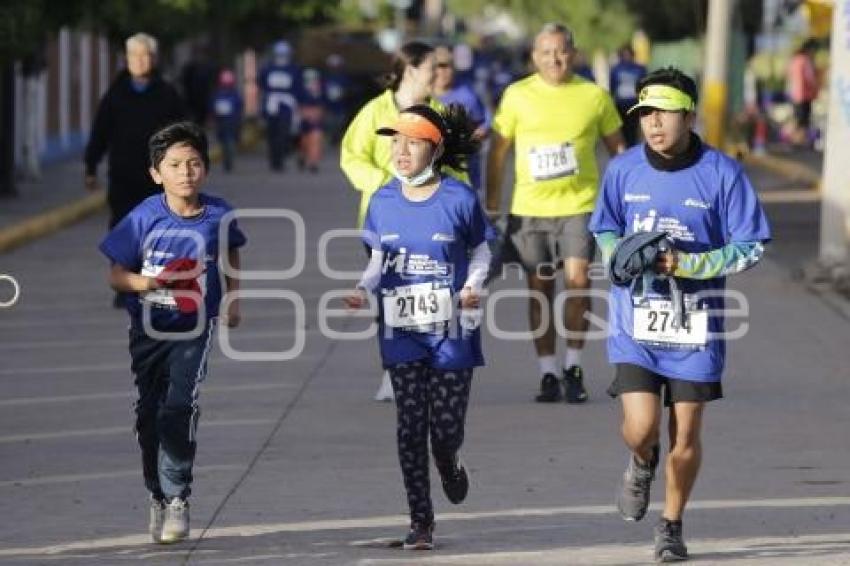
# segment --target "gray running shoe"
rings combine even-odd
[[[164,502],[151,496],[149,510],[149,532],[152,538],[153,542],[158,544],[162,542],[161,538],[163,525],[165,517],[165,506]]]
[[[174,498],[165,506],[165,518],[162,529],[161,542],[168,544],[178,542],[188,538],[190,530],[189,521],[189,505],[186,500],[179,498]]]
[[[662,518],[656,526],[654,531],[655,547],[655,560],[662,563],[689,560],[688,552],[682,536],[682,521],[672,522]]]
[[[639,463],[635,455],[631,453],[628,465],[624,473],[622,482],[618,491],[616,503],[622,518],[627,521],[639,521],[645,516],[649,503],[651,483],[654,479],[659,457],[659,446],[654,446],[651,462],[644,464]]]

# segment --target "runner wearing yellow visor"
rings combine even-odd
[[[639,108],[650,108],[668,111],[685,111],[689,112],[695,110],[695,102],[688,94],[672,86],[661,84],[650,84],[641,89],[638,98],[639,102],[630,108],[627,113],[630,113]]]

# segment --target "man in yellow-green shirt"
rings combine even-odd
[[[588,266],[595,253],[594,240],[587,227],[597,194],[599,178],[595,149],[600,138],[612,156],[625,149],[620,131],[621,121],[611,98],[602,88],[574,74],[572,67],[576,52],[571,31],[559,24],[546,24],[535,38],[532,56],[537,73],[512,84],[506,89],[494,119],[486,185],[486,207],[492,216],[499,213],[504,166],[509,150],[513,145],[515,152],[515,181],[507,233],[524,269],[530,290],[529,317],[542,378],[537,402],[556,402],[565,397],[570,404],[586,401],[580,357],[588,324],[585,315],[590,309],[590,299],[583,291],[589,289]],[[561,372],[557,364],[553,307],[556,271],[563,266],[566,289],[572,292],[565,302],[564,321],[568,331],[567,350]],[[546,296],[545,305],[534,297]]]

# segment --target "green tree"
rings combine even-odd
[[[662,42],[675,41],[686,38],[698,37],[704,34],[707,20],[707,0],[627,0],[628,9],[634,14],[638,24],[654,42]],[[762,0],[737,0],[736,5],[737,16],[741,18],[741,24],[744,31],[749,34],[757,33],[762,24]]]
[[[447,0],[447,6],[451,12],[463,18],[471,18],[483,14],[488,6],[503,10],[512,16],[524,29],[530,37],[546,22],[556,22],[567,25],[573,32],[578,46],[585,51],[591,52],[598,48],[613,49],[629,40],[635,27],[635,20],[627,8],[626,0]]]

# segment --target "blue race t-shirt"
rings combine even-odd
[[[241,247],[247,242],[235,219],[228,224],[228,242],[219,242],[219,228],[222,217],[233,208],[223,199],[203,194],[199,195],[203,211],[196,217],[186,218],[178,216],[167,206],[164,193],[149,197],[137,206],[109,232],[99,246],[100,251],[112,261],[132,272],[148,276],[157,276],[166,264],[175,259],[186,258],[203,261],[204,271],[197,279],[204,299],[207,320],[217,316],[222,295],[218,263],[220,251]],[[150,308],[151,323],[154,329],[161,331],[180,331],[195,328],[197,324],[197,314],[184,314],[177,309],[174,298],[168,288],[149,292],[128,294],[125,303],[133,326],[142,330],[143,302]]]
[[[438,98],[446,106],[453,104],[459,104],[466,110],[469,117],[475,126],[479,126],[483,124],[487,127],[490,127],[491,117],[488,111],[479,97],[469,85],[465,84],[458,84]]]
[[[346,109],[349,95],[350,83],[348,76],[340,72],[331,72],[326,75],[325,82],[325,89],[328,109],[333,112],[340,113],[344,112]]]
[[[384,252],[384,265],[377,293],[380,313],[379,344],[384,367],[424,359],[436,368],[449,370],[483,366],[479,328],[469,331],[460,329],[455,311],[448,320],[406,327],[398,321],[423,313],[442,314],[441,296],[455,298],[467,279],[470,250],[484,242],[492,230],[475,194],[468,186],[445,175],[436,191],[429,199],[419,202],[410,201],[402,193],[400,182],[394,179],[372,195],[364,225],[364,240],[369,247]]]
[[[637,83],[648,73],[644,66],[634,62],[623,61],[614,66],[610,72],[610,91],[618,107],[630,107],[638,102]]]
[[[243,106],[242,98],[235,87],[218,88],[213,97],[212,108],[216,123],[217,128],[222,129],[237,128],[242,117]]]
[[[263,69],[260,74],[259,84],[263,94],[262,109],[264,116],[268,118],[276,118],[283,113],[293,116],[297,109],[302,88],[302,72],[300,67],[294,64],[280,65],[271,64]]]
[[[767,219],[750,182],[739,164],[713,148],[704,145],[701,155],[695,165],[676,171],[661,171],[650,166],[642,143],[609,162],[589,228],[593,233],[612,232],[621,237],[637,232],[662,231],[671,236],[676,249],[689,253],[703,253],[734,243],[767,241],[771,237]],[[671,301],[669,282],[663,278],[650,278],[638,298],[629,287],[612,286],[610,294],[608,352],[609,362],[634,364],[668,377],[701,382],[720,381],[725,360],[725,342],[719,334],[724,330],[724,299],[725,277],[703,280],[676,278],[687,308],[703,312],[690,316],[693,322],[702,318],[707,324],[707,340],[702,344],[667,342],[662,344],[634,338],[634,334],[642,329],[635,326],[636,311],[652,300]]]

